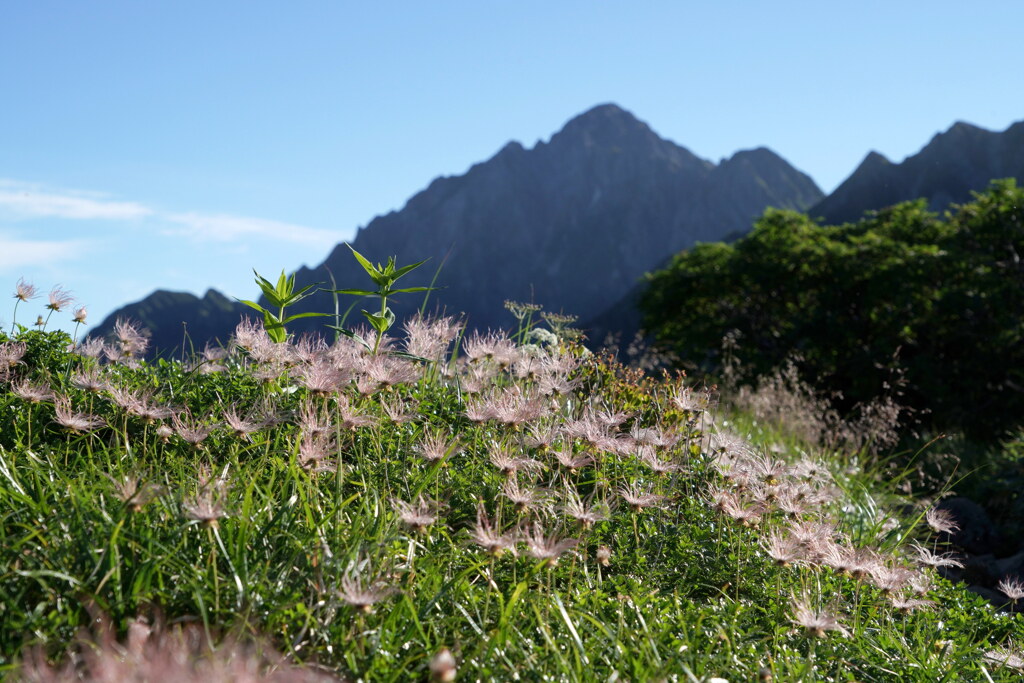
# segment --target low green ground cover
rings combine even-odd
[[[126,323],[115,340],[76,345],[62,332],[23,331],[0,341],[0,668],[10,677],[69,681],[68,665],[97,681],[129,669],[171,681],[235,676],[242,661],[254,679],[475,680],[981,681],[1017,679],[1021,665],[1022,622],[938,577],[937,567],[952,561],[933,530],[945,521],[922,508],[894,517],[896,493],[847,456],[818,453],[721,417],[711,392],[688,385],[684,376],[647,379],[546,332],[514,342],[501,335],[464,336],[453,320],[411,320],[402,346],[385,336],[273,342],[261,328],[241,324],[229,349],[210,349],[188,362],[138,362],[145,339]]]

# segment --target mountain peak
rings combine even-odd
[[[874,150],[870,150],[856,170],[877,168],[891,165],[891,161],[884,155]]]
[[[767,206],[802,207],[819,199],[821,192],[808,178],[765,149],[748,151],[727,173],[714,173],[716,166],[661,136],[620,106],[608,103],[596,106],[572,119],[548,141],[529,149],[511,141],[490,159],[474,165],[462,175],[436,179],[408,201],[403,209],[376,218],[359,231],[351,245],[370,260],[382,261],[392,255],[402,264],[427,259],[444,266],[438,273],[430,303],[445,311],[464,313],[474,329],[506,327],[510,322],[502,304],[505,300],[528,301],[589,320],[633,288],[638,279],[681,249],[746,229]],[[154,347],[169,349],[181,344],[183,320],[193,341],[228,337],[242,315],[252,315],[244,305],[209,291],[203,300],[188,296],[161,306],[158,296],[122,310],[144,321],[154,333]],[[335,281],[356,284],[365,280],[365,273],[340,244],[320,267],[298,271],[298,282]],[[336,301],[322,290],[299,304],[294,313],[333,311]],[[288,326],[291,332],[323,331],[323,321],[309,319]],[[395,302],[397,316],[415,311],[416,297]]]
[[[607,103],[592,108],[568,121],[562,129],[552,137],[552,141],[568,139],[582,139],[589,144],[613,145],[650,137],[657,137],[647,124],[636,118],[633,114],[613,103]]]
[[[985,132],[990,132],[986,129],[965,121],[957,121],[948,129],[947,133],[953,133],[976,132],[980,131]]]
[[[596,105],[572,118],[569,123],[578,122],[584,123],[612,119],[619,119],[624,121],[640,123],[638,119],[630,112],[614,103],[605,103]]]

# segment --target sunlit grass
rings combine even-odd
[[[125,324],[105,346],[87,343],[69,353],[64,333],[25,330],[0,342],[0,430],[0,665],[9,675],[27,655],[40,678],[49,680],[42,661],[63,662],[77,633],[101,614],[113,631],[95,631],[92,652],[139,669],[164,662],[178,632],[192,638],[182,658],[191,674],[223,657],[250,658],[259,671],[370,680],[699,680],[1012,680],[1023,631],[1018,617],[1007,617],[916,561],[911,540],[943,552],[924,523],[896,514],[894,492],[839,457],[826,458],[777,431],[758,436],[750,420],[726,424],[707,396],[678,377],[654,380],[592,355],[554,333],[531,336],[542,345],[523,345],[498,334],[465,337],[451,320],[415,320],[402,344],[373,330],[329,344],[311,338],[275,344],[259,326],[241,325],[227,353],[210,350],[189,362],[139,362],[141,335]],[[1001,648],[1005,666],[985,654]],[[49,394],[25,392],[30,383]]]

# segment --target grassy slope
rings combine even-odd
[[[915,580],[934,573],[907,560],[907,542],[931,539],[917,517],[888,524],[877,513],[891,498],[872,477],[835,460],[816,463],[789,444],[773,456],[731,433],[710,434],[711,416],[689,402],[680,382],[642,380],[606,362],[563,349],[535,352],[535,359],[501,345],[492,358],[423,364],[392,358],[390,365],[416,374],[388,388],[378,384],[381,370],[353,347],[289,356],[289,369],[236,350],[216,373],[174,363],[132,368],[66,354],[57,335],[36,334],[20,363],[12,366],[0,396],[0,666],[9,674],[26,648],[41,648],[57,659],[92,611],[107,614],[121,634],[137,615],[196,625],[208,641],[256,636],[294,662],[320,664],[342,677],[382,680],[426,679],[434,653],[449,647],[463,679],[619,680],[756,680],[770,671],[776,680],[916,681],[1014,679],[1016,671],[985,660],[985,652],[1024,636],[1019,619],[1000,616],[974,595],[938,579],[926,595],[935,605],[903,614],[879,586],[884,567],[912,567]],[[216,428],[197,448],[163,429],[133,414],[117,389],[145,393]],[[767,538],[799,521],[835,524],[835,536],[802,546],[800,559],[783,566],[767,556]],[[54,399],[33,403],[11,391],[25,379],[44,382],[78,411],[102,417],[103,426],[77,434],[56,424]],[[514,550],[490,555],[471,537],[480,507],[497,531],[518,537]],[[818,637],[799,623],[793,602],[836,616],[842,628]],[[844,550],[878,547],[875,577],[838,570]],[[278,418],[244,438],[223,425],[225,411]],[[570,365],[577,387],[562,394],[541,394],[552,363]],[[346,374],[336,391],[314,392],[307,388],[318,362]],[[433,433],[458,442],[442,460],[429,461],[418,452],[425,436]],[[108,387],[92,393],[71,384],[74,376],[94,366]],[[573,541],[553,563],[539,536]],[[124,495],[130,476],[152,485],[142,497]],[[784,497],[805,500],[804,511],[789,515],[779,508]],[[571,514],[578,502],[603,519],[585,524]],[[558,448],[590,460],[571,467],[557,461]],[[512,482],[538,500],[516,506]],[[400,504],[428,500],[417,520]],[[551,432],[552,446],[535,446],[530,434]],[[390,419],[384,408],[405,407],[409,421]],[[655,496],[645,508],[628,502],[643,492]],[[487,395],[500,414],[478,415]],[[597,561],[602,546],[612,551],[606,567]],[[352,414],[373,420],[351,428]]]

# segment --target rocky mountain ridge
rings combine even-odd
[[[880,209],[904,201],[925,197],[931,209],[941,212],[952,203],[963,203],[971,199],[971,192],[985,189],[992,179],[1011,177],[1024,180],[1024,121],[1012,125],[1002,132],[990,131],[965,122],[958,122],[946,131],[935,135],[919,152],[896,164],[878,152],[870,151],[859,166],[836,190],[809,209],[808,214],[828,224],[856,221],[867,211]]]
[[[475,328],[508,327],[513,321],[503,308],[505,299],[538,303],[550,311],[569,313],[592,325],[595,343],[617,328],[636,327],[638,317],[624,310],[637,295],[637,279],[696,241],[717,241],[744,233],[767,206],[804,210],[825,224],[856,220],[866,212],[924,196],[935,210],[970,199],[970,191],[983,190],[994,177],[1024,178],[1024,121],[996,133],[962,122],[937,135],[916,154],[897,164],[872,151],[834,192],[825,198],[812,180],[765,147],[739,152],[717,165],[656,134],[649,126],[615,104],[604,104],[575,117],[548,140],[529,149],[514,141],[461,175],[437,178],[398,210],[376,218],[358,232],[352,245],[375,262],[394,255],[400,264],[429,259],[408,284],[427,284],[438,267],[438,291],[431,294],[430,304],[450,313],[464,313]],[[208,340],[224,341],[242,316],[252,311],[212,290],[202,297],[159,291],[110,315],[92,334],[108,334],[117,317],[134,318],[152,331],[155,350],[179,349],[184,338],[199,348]],[[366,277],[342,243],[317,267],[298,270],[298,283],[335,281],[342,288],[367,286]],[[332,296],[321,292],[295,310],[334,311]],[[305,319],[292,325],[296,332],[322,330],[323,319]],[[399,316],[419,306],[420,298],[395,299]]]
[[[358,232],[352,245],[373,262],[396,256],[399,265],[430,258],[409,284],[427,284],[436,268],[441,267],[430,305],[452,313],[465,313],[472,328],[508,327],[513,321],[503,308],[505,299],[541,304],[546,310],[573,314],[584,320],[594,317],[631,289],[639,277],[674,253],[699,241],[714,241],[746,228],[768,206],[804,210],[823,196],[813,181],[766,147],[740,152],[716,165],[657,135],[649,126],[615,104],[606,103],[575,117],[548,141],[529,149],[511,141],[489,160],[475,165],[463,175],[439,178],[409,200],[403,209],[376,218]],[[319,267],[297,271],[298,283],[336,281],[343,288],[367,286],[367,279],[343,243],[338,245]],[[102,335],[119,315],[150,320],[154,348],[167,350],[180,343],[182,311],[175,311],[175,320],[157,320],[148,298],[114,313],[93,332]],[[294,310],[334,311],[332,295],[319,292]],[[239,307],[227,312],[211,337],[226,338],[245,310]],[[201,304],[185,318],[191,329],[220,307]],[[295,322],[294,331],[322,330],[323,320],[309,319]],[[398,315],[412,311],[420,298],[395,301]]]

